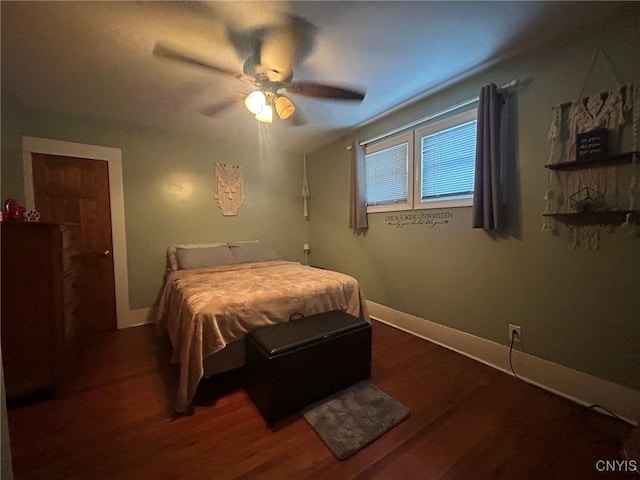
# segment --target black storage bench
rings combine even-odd
[[[266,421],[270,425],[312,403],[362,380],[369,378],[371,370],[371,327],[369,323],[344,312],[336,310],[256,329],[246,335],[246,391]]]

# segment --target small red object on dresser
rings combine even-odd
[[[2,217],[3,221],[7,221],[11,220],[18,221],[24,221],[24,216],[25,208],[18,204],[16,200],[11,198],[6,200],[3,208]]]

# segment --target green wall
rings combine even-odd
[[[208,138],[151,131],[129,125],[98,122],[53,113],[22,108],[3,95],[2,102],[2,200],[12,196],[24,204],[24,195],[21,141],[23,135],[120,148],[122,152],[123,179],[130,303],[132,309],[148,307],[155,303],[162,284],[165,265],[165,253],[168,246],[175,243],[259,239],[273,244],[282,257],[293,260],[303,260],[302,244],[307,240],[308,222],[304,220],[300,195],[303,171],[303,155],[276,151],[258,142],[258,133],[231,141],[212,136]],[[242,165],[245,181],[245,201],[236,217],[223,217],[214,198],[214,162]]]
[[[315,152],[307,158],[311,194],[310,260],[313,264],[346,272],[361,280],[367,299],[498,343],[507,344],[508,323],[522,325],[522,351],[638,390],[640,385],[640,238],[619,229],[601,236],[599,250],[573,249],[570,234],[561,228],[557,235],[540,232],[547,174],[544,166],[549,156],[548,132],[551,119],[551,106],[574,98],[597,47],[603,48],[623,82],[640,81],[640,16],[636,7],[633,15],[555,43],[496,65],[484,72],[349,134],[340,140]],[[369,214],[369,230],[363,235],[355,235],[348,229],[349,167],[350,154],[345,148],[354,140],[365,140],[478,95],[480,87],[488,82],[505,83],[515,78],[523,82],[513,93],[510,105],[513,152],[508,171],[508,226],[496,236],[471,227],[471,208],[444,209],[454,215],[446,225],[414,225],[398,228],[385,224],[386,213]],[[600,92],[617,86],[602,56],[598,57],[584,94]],[[621,185],[628,185],[630,166],[623,168]],[[625,146],[630,146],[629,128],[624,137]]]

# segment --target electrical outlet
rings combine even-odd
[[[508,339],[511,343],[512,338],[514,343],[520,343],[522,340],[521,332],[521,328],[519,325],[509,324]]]

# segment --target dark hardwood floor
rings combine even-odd
[[[638,479],[626,473],[600,473],[595,461],[620,459],[620,447],[632,428],[625,423],[574,404],[479,363],[421,339],[374,321],[372,382],[412,409],[410,417],[390,432],[346,461],[337,461],[301,417],[291,418],[273,431],[268,429],[241,386],[240,375],[227,375],[201,383],[194,415],[174,418],[169,413],[177,376],[176,368],[169,365],[170,348],[165,339],[157,340],[152,326],[138,327],[95,336],[86,341],[68,388],[62,397],[11,408],[8,413],[15,478],[20,479],[290,479],[474,479]]]

